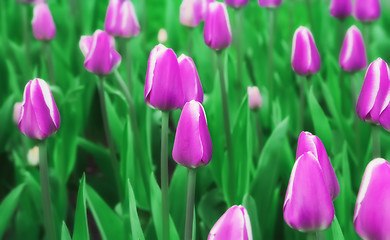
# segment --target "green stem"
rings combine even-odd
[[[114,172],[115,182],[118,192],[119,199],[122,203],[123,196],[122,195],[122,190],[119,177],[119,165],[117,160],[116,155],[115,147],[112,135],[110,129],[108,119],[107,109],[106,106],[104,92],[104,78],[103,76],[99,76],[99,83],[98,87],[100,103],[102,116],[104,130],[109,148],[110,152],[110,156],[113,172]]]
[[[308,232],[307,235],[307,240],[324,240],[325,238],[324,233],[321,231],[318,231],[314,232]]]
[[[305,88],[306,82],[308,78],[309,77],[300,77],[300,86],[299,103],[299,131],[303,131],[304,129],[304,125],[305,101]]]
[[[49,172],[47,160],[47,150],[46,141],[41,141],[39,144],[39,152],[40,174],[40,179],[42,199],[43,215],[44,219],[44,223],[47,239],[53,240],[57,239],[57,237],[54,219],[50,194]]]
[[[236,15],[236,21],[235,38],[236,42],[237,60],[237,79],[236,77],[237,85],[237,92],[241,93],[242,89],[242,80],[243,64],[242,43],[242,37],[241,39],[242,31],[243,27],[244,29],[243,22],[243,12],[242,8],[237,8],[235,9]]]
[[[372,146],[373,158],[376,158],[381,156],[380,138],[380,130],[381,130],[379,126],[373,125],[372,128]]]
[[[49,81],[53,86],[56,82],[56,79],[55,79],[53,63],[52,59],[52,55],[50,41],[44,41],[43,44],[43,48],[45,49],[46,55],[47,70],[48,72]]]
[[[361,144],[360,137],[361,139],[360,135],[359,120],[355,112],[357,100],[357,91],[356,82],[354,77],[354,73],[351,73],[350,75],[351,89],[351,98],[353,115],[354,121],[355,141],[355,146],[357,159],[360,159],[361,157],[361,147],[360,142]]]
[[[220,83],[222,99],[223,109],[224,128],[227,147],[227,152],[229,168],[228,166],[229,172],[228,178],[229,180],[229,185],[231,189],[235,189],[235,180],[236,180],[233,173],[233,152],[231,136],[229,111],[228,106],[228,101],[226,88],[225,83],[224,71],[223,62],[223,56],[221,51],[217,51],[219,75],[220,77]],[[229,200],[234,202],[234,191],[230,191],[231,195]]]
[[[22,8],[23,22],[23,37],[25,46],[26,60],[26,76],[28,80],[29,78],[30,73],[31,75],[30,69],[31,71],[30,64],[30,43],[29,28],[28,23],[29,25],[28,8],[31,7],[27,4],[23,4]]]
[[[312,11],[311,0],[306,0],[307,9],[308,13],[308,15],[310,26],[313,32],[314,28],[314,24],[313,15]]]
[[[168,174],[168,128],[169,116],[169,112],[162,111],[162,119],[161,142],[161,183],[162,205],[162,226],[163,240],[169,240],[169,209]]]
[[[187,49],[188,56],[193,57],[192,54],[193,43],[194,33],[194,28],[192,27],[188,27],[188,51]]]
[[[366,59],[370,62],[371,61],[370,54],[370,43],[371,39],[370,35],[371,35],[370,33],[371,29],[370,25],[372,24],[368,23],[364,23],[363,26],[363,32],[364,40],[366,48],[367,56],[368,59]]]
[[[345,34],[345,19],[340,19],[339,24],[339,49],[337,50],[341,49],[343,42]]]
[[[261,129],[260,118],[259,120],[259,115],[258,111],[254,111],[255,119],[256,130],[258,139],[258,151],[261,152],[262,146],[262,142],[261,144],[262,139],[261,135],[262,135]]]
[[[274,48],[274,42],[275,22],[275,10],[271,8],[268,12],[269,22],[269,32],[268,37],[269,35],[268,44],[268,84],[269,96],[270,102],[273,100],[274,96],[274,54],[273,56]]]
[[[194,202],[195,198],[196,175],[196,168],[188,168],[187,190],[187,199],[186,214],[185,235],[185,240],[192,240],[193,224]]]

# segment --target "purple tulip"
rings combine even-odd
[[[293,38],[292,57],[291,62],[292,60],[292,67],[295,72],[300,75],[308,75],[313,74],[319,71],[321,66],[321,60],[313,37],[309,29],[301,26],[296,30]]]
[[[352,13],[353,8],[351,0],[332,0],[331,3],[330,9],[330,13],[333,17],[341,19],[344,19],[351,15]]]
[[[232,36],[230,23],[228,14],[225,3],[220,2],[213,2],[208,4],[208,7],[205,21],[204,30],[204,39],[206,44],[211,48],[218,50],[222,50],[230,46],[232,40]]]
[[[248,4],[249,0],[225,0],[223,1],[227,4],[226,5],[236,8],[238,8],[246,6]]]
[[[209,233],[208,240],[253,240],[251,225],[249,216],[245,207],[241,206],[234,205],[225,212],[219,219],[213,227]]]
[[[387,112],[388,111],[384,112],[385,108],[389,105],[390,97],[390,72],[387,63],[380,58],[371,63],[367,70],[363,85],[357,102],[356,109],[358,117],[363,121],[370,122],[378,124],[382,121],[385,126],[389,124],[387,120]],[[382,117],[382,112],[384,114]]]
[[[13,120],[15,124],[18,124],[19,119],[20,115],[21,108],[22,106],[22,102],[17,102],[14,104],[13,111]]]
[[[177,163],[190,168],[195,168],[204,166],[208,164],[212,157],[213,150],[205,113],[203,106],[198,102],[194,100],[186,103],[181,114],[177,128],[173,149],[172,154],[173,158]]]
[[[82,52],[85,57],[84,66],[88,71],[100,75],[105,75],[110,73],[114,67],[118,66],[121,61],[121,57],[115,49],[114,39],[105,32],[100,30],[96,30],[92,36],[82,36],[79,43],[80,48]]]
[[[178,59],[179,66],[180,70],[180,74],[182,83],[183,91],[185,102],[190,102],[188,101],[194,100],[198,102],[203,103],[203,91],[196,67],[192,59],[186,55],[182,54]]]
[[[316,231],[325,229],[329,227],[333,220],[335,211],[334,210],[333,202],[326,183],[321,165],[315,155],[311,152],[305,152],[297,159],[292,170],[287,190],[283,209],[285,222],[291,227],[300,231]]]
[[[365,171],[357,198],[354,217],[354,227],[356,231],[362,239],[373,240],[386,240],[390,239],[390,170],[390,164],[385,160],[381,158],[378,158],[371,161],[368,165]]]
[[[296,160],[303,154],[307,152],[311,152],[315,157],[320,165],[323,173],[325,182],[327,186],[332,199],[333,201],[338,195],[340,190],[338,181],[333,168],[331,164],[325,148],[323,144],[319,138],[315,135],[314,135],[309,132],[302,132],[299,136],[297,149],[296,156]]]
[[[52,15],[48,6],[46,3],[42,2],[35,5],[33,13],[33,16],[32,25],[34,37],[39,40],[50,40],[54,38],[56,34],[56,29],[54,21]]]
[[[367,60],[364,42],[360,30],[355,26],[351,26],[348,30],[342,46],[339,61],[339,63],[342,69],[349,72],[353,72],[365,69],[367,66]]]
[[[282,0],[258,0],[258,2],[261,7],[268,8],[275,8],[280,6],[282,2]]]
[[[18,127],[21,132],[28,137],[33,139],[37,139],[41,140],[46,138],[55,133],[58,129],[60,125],[60,115],[50,89],[48,85],[44,80],[36,78],[36,79],[29,81],[26,86],[24,92],[24,96],[22,106],[20,111],[20,115],[18,123]]]
[[[356,0],[355,3],[354,15],[357,20],[364,22],[369,22],[377,20],[380,16],[381,12],[380,1],[378,0]]]
[[[203,18],[203,11],[204,5],[203,0],[183,0],[180,6],[180,23],[185,26],[190,27],[194,27],[198,26],[198,25]]]
[[[149,58],[146,77],[144,97],[147,105],[164,111],[168,111],[181,108],[184,103],[184,97],[180,73],[180,69],[175,52],[171,49],[166,48],[164,45],[160,44],[155,46],[151,52]]]
[[[257,110],[262,107],[262,102],[263,104],[262,97],[258,88],[259,87],[253,86],[253,87],[249,87],[247,88],[248,98],[249,106],[251,110]]]
[[[140,27],[138,21],[132,2],[129,0],[110,0],[107,10],[105,21],[105,31],[111,35],[123,37],[127,38],[134,37],[138,35],[140,31]]]

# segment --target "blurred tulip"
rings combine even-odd
[[[132,2],[129,0],[110,0],[107,10],[105,21],[105,30],[108,34],[127,38],[134,37],[138,35],[140,31],[140,27]]]
[[[114,67],[118,66],[121,61],[121,57],[115,49],[114,44],[114,39],[105,32],[100,30],[96,30],[92,36],[82,36],[79,43],[79,46],[85,58],[84,67],[90,72],[100,75],[105,75],[110,73]]]
[[[248,87],[247,89],[249,106],[251,110],[257,110],[262,107],[263,101],[262,102],[262,97],[259,90],[257,86],[252,86],[254,87]]]
[[[234,205],[225,212],[219,219],[213,227],[209,233],[208,240],[253,240],[252,234],[252,230],[249,216],[246,209],[242,206]]]
[[[238,8],[246,6],[248,4],[249,0],[225,0],[223,1],[227,4],[226,5],[236,8]]]
[[[358,117],[362,120],[367,122],[371,122],[379,124],[381,120],[386,124],[386,119],[387,113],[383,117],[381,115],[389,104],[390,98],[390,75],[389,77],[390,72],[387,63],[380,58],[371,63],[367,70],[363,85],[357,102],[356,109]]]
[[[300,75],[307,75],[314,74],[320,70],[321,64],[321,60],[317,48],[315,44],[314,39],[309,29],[301,26],[296,30],[293,38],[292,57],[291,62],[292,60],[292,67],[295,72]]]
[[[268,8],[275,8],[280,6],[282,2],[282,0],[258,0],[258,2],[261,7]]]
[[[194,100],[186,103],[181,114],[177,128],[173,149],[172,154],[173,158],[177,163],[190,168],[194,168],[201,167],[208,164],[212,157],[213,152],[211,139],[207,125],[206,117],[203,106],[198,102]]]
[[[305,152],[297,159],[292,170],[287,190],[283,209],[285,222],[291,227],[300,231],[316,231],[328,228],[332,223],[334,216],[334,209],[332,200],[326,183],[321,165],[315,155],[311,152]]]
[[[352,13],[353,8],[351,0],[332,0],[331,3],[330,9],[330,13],[333,17],[341,19],[344,19],[351,15]]]
[[[325,148],[323,144],[319,138],[315,135],[314,135],[309,132],[302,132],[299,136],[296,155],[296,160],[303,154],[307,152],[311,152],[317,159],[323,172],[325,182],[327,186],[332,199],[333,201],[338,195],[340,190],[338,181],[333,168],[331,164]]]
[[[60,125],[60,115],[53,97],[49,87],[45,81],[41,79],[36,78],[36,79],[29,81],[26,86],[24,92],[24,96],[19,119],[18,123],[18,127],[21,132],[25,135],[30,138],[37,139],[41,140],[46,138],[55,133],[58,129]]]
[[[50,40],[54,38],[56,34],[56,29],[54,21],[51,13],[49,8],[47,4],[43,2],[36,4],[34,8],[33,15],[32,25],[34,37],[39,40]]]
[[[354,15],[357,20],[364,22],[369,22],[377,20],[380,16],[381,12],[380,1],[378,0],[356,0],[355,3]]]
[[[27,158],[27,162],[28,160],[29,165],[33,166],[37,166],[39,163],[39,148],[40,147],[36,146],[34,147],[28,151]]]
[[[204,38],[206,45],[215,50],[222,50],[230,46],[232,39],[231,28],[228,13],[225,4],[220,2],[213,2],[209,3],[206,16],[204,28]]]
[[[180,69],[176,55],[174,51],[165,47],[164,45],[160,44],[153,48],[150,54],[148,64],[145,85],[144,99],[147,105],[164,111],[168,111],[180,108],[184,105],[184,98],[180,73]]]
[[[183,91],[185,102],[190,102],[188,101],[194,100],[201,103],[203,102],[203,91],[196,67],[191,57],[185,56],[187,55],[182,54],[178,59],[179,66],[180,70],[180,74],[182,83]]]
[[[18,124],[19,119],[20,115],[21,108],[22,106],[22,102],[17,102],[14,104],[13,111],[13,120],[15,124]]]
[[[340,66],[344,71],[353,72],[365,69],[367,66],[367,60],[363,38],[360,31],[356,26],[351,26],[348,30],[342,46],[339,61]]]
[[[354,216],[354,228],[361,238],[367,240],[386,240],[390,239],[390,165],[387,161],[381,158],[378,158],[371,161],[368,165],[365,171],[357,198]]]
[[[185,26],[190,27],[194,27],[198,26],[198,25],[203,18],[203,0],[183,0],[180,6],[180,23]]]
[[[167,42],[168,38],[168,35],[166,30],[162,28],[162,29],[159,30],[157,39],[159,43],[163,43]]]

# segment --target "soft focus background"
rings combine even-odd
[[[161,113],[146,106],[144,100],[144,84],[149,53],[158,42],[157,37],[159,29],[165,28],[168,34],[166,45],[179,55],[188,51],[190,37],[192,41],[192,53],[205,93],[204,106],[213,143],[214,154],[210,164],[198,171],[196,190],[196,239],[206,239],[210,229],[230,205],[241,204],[247,208],[251,219],[254,239],[306,239],[305,235],[291,229],[283,220],[283,202],[295,155],[297,139],[302,130],[310,131],[323,141],[339,181],[341,191],[334,203],[337,219],[326,233],[326,239],[358,239],[352,225],[355,202],[364,169],[372,157],[370,126],[358,120],[360,136],[356,136],[354,127],[355,109],[351,104],[350,91],[351,74],[343,74],[338,64],[339,49],[346,29],[355,23],[362,32],[371,36],[367,50],[370,62],[381,56],[385,61],[390,61],[390,1],[382,0],[382,14],[379,20],[366,26],[350,17],[343,24],[329,15],[330,0],[311,0],[311,20],[304,0],[287,0],[276,10],[274,60],[274,96],[270,100],[267,81],[267,57],[269,26],[268,11],[262,8],[253,0],[243,9],[241,26],[238,12],[228,7],[233,33],[240,28],[243,55],[241,75],[237,78],[237,62],[236,41],[225,52],[226,73],[228,78],[228,93],[233,139],[236,188],[232,189],[228,182],[221,100],[215,53],[206,46],[203,40],[203,22],[191,32],[179,22],[180,0],[133,0],[141,27],[141,34],[129,41],[133,80],[131,90],[135,104],[142,139],[133,139],[125,98],[115,85],[111,74],[106,80],[106,98],[111,128],[120,157],[121,180],[126,183],[129,178],[134,192],[138,214],[128,215],[128,208],[135,205],[131,200],[128,206],[118,204],[114,180],[104,136],[96,84],[97,77],[84,69],[82,56],[78,44],[81,35],[91,35],[97,29],[103,29],[108,0],[50,0],[49,4],[57,29],[57,35],[50,44],[56,84],[51,86],[62,120],[60,129],[48,142],[51,189],[57,228],[62,234],[81,235],[88,229],[91,239],[123,239],[130,230],[130,221],[139,221],[145,239],[158,239],[161,225],[159,178]],[[43,239],[43,234],[39,171],[32,152],[27,153],[37,144],[22,135],[12,120],[13,104],[22,101],[23,86],[36,76],[47,80],[46,53],[41,42],[33,38],[31,24],[33,7],[11,0],[0,0],[0,201],[0,239]],[[298,129],[299,107],[299,79],[290,68],[292,34],[299,25],[310,26],[322,59],[321,71],[307,83],[304,129]],[[170,188],[171,238],[183,239],[184,233],[187,170],[173,161],[169,154]],[[249,111],[246,88],[253,85],[258,86],[263,97],[263,107],[256,113]],[[382,157],[389,160],[390,135],[382,128],[381,137]],[[175,128],[180,114],[180,110],[173,112],[169,137],[169,149],[172,149]],[[141,163],[134,154],[132,141],[140,141],[147,160]],[[255,114],[259,114],[262,136],[260,144],[256,137]],[[120,74],[127,80],[127,68],[125,59],[119,67]],[[359,90],[363,81],[364,71],[353,75],[359,83]],[[232,203],[225,200],[231,190],[237,193]],[[118,39],[119,51],[124,58],[123,40]],[[127,194],[132,191],[127,188],[122,191]],[[360,145],[356,144],[355,138],[360,138]],[[22,14],[27,10],[27,20]],[[87,207],[87,215],[82,214]]]

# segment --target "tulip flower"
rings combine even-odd
[[[325,182],[327,186],[332,199],[334,200],[338,195],[340,190],[338,182],[333,168],[331,164],[325,148],[323,144],[319,138],[315,135],[314,135],[309,132],[302,132],[299,136],[297,149],[296,156],[297,159],[306,152],[311,152],[315,157],[318,161],[323,172]]]
[[[82,36],[79,43],[80,48],[85,58],[84,67],[90,72],[100,75],[105,75],[110,73],[115,67],[119,65],[121,61],[121,57],[115,49],[114,43],[114,39],[105,32],[100,30],[96,30],[92,36]]]
[[[180,23],[185,26],[190,27],[194,27],[198,26],[200,22],[203,18],[203,10],[204,6],[203,0],[183,0],[180,6]]]
[[[195,65],[192,59],[186,55],[182,54],[178,59],[183,90],[185,102],[189,102],[192,100],[194,100],[201,103],[203,102],[203,91],[201,83],[199,79],[198,73]]]
[[[219,219],[213,227],[209,233],[208,240],[253,240],[252,234],[252,230],[249,216],[246,209],[242,206],[234,205],[225,212]]]
[[[339,61],[340,66],[344,71],[353,72],[361,70],[367,68],[367,60],[364,42],[363,38],[360,31],[356,26],[351,26],[348,30],[342,46]]]
[[[355,3],[354,15],[357,20],[364,22],[369,22],[377,20],[380,16],[381,13],[380,0],[356,0]]]
[[[335,212],[331,196],[328,189],[322,168],[316,156],[311,152],[305,152],[297,159],[292,170],[287,190],[283,208],[284,221],[291,227],[300,231],[308,232],[311,231],[319,231],[328,228],[331,224],[333,220]]]
[[[319,54],[313,37],[309,29],[301,26],[295,32],[293,39],[292,56],[291,60],[293,69],[297,74],[305,76],[313,74],[319,71],[321,66],[321,62]]]
[[[330,14],[334,17],[340,19],[344,19],[351,15],[352,13],[353,7],[352,9],[352,4],[351,0],[332,0],[331,3],[330,10]]]
[[[168,35],[166,30],[162,28],[162,29],[159,30],[157,39],[159,43],[163,43],[167,42],[168,38]]]
[[[128,38],[137,36],[140,32],[140,28],[138,20],[132,2],[129,0],[110,0],[107,10],[105,21],[105,31],[110,35]]]
[[[17,102],[14,104],[13,111],[13,120],[15,124],[18,124],[20,115],[20,113],[22,106],[22,102]]]
[[[257,110],[262,107],[263,101],[262,102],[262,97],[258,88],[259,87],[254,86],[252,87],[248,87],[247,89],[249,106],[251,110]]]
[[[30,138],[41,140],[46,138],[57,132],[60,125],[60,116],[55,102],[48,85],[44,80],[37,78],[28,82],[25,88],[22,106],[20,111],[20,115],[18,123],[18,128],[22,133]]]
[[[205,22],[204,29],[204,40],[207,45],[215,50],[222,50],[230,46],[232,39],[231,28],[228,13],[225,4],[220,2],[211,2],[208,6]]]
[[[181,108],[184,103],[184,98],[180,73],[180,69],[176,55],[174,51],[165,47],[164,45],[160,44],[153,48],[150,54],[148,64],[145,85],[145,101],[147,105],[164,111],[168,111]]]
[[[56,33],[56,29],[54,21],[51,13],[49,8],[47,4],[43,2],[36,4],[34,8],[33,15],[32,25],[34,37],[39,40],[50,40],[54,38]]]
[[[39,147],[37,146],[35,146],[29,150],[27,154],[27,161],[30,166],[37,166],[39,163]]]
[[[365,170],[359,192],[357,198],[354,216],[354,227],[356,231],[362,239],[371,240],[386,240],[390,239],[390,190],[389,186],[390,182],[390,164],[384,159],[380,158],[376,158],[369,163]]]
[[[223,1],[227,4],[226,5],[236,8],[238,8],[246,6],[248,4],[249,0],[225,0]]]
[[[268,8],[275,8],[280,6],[282,2],[282,0],[258,0],[258,2],[261,7]]]

